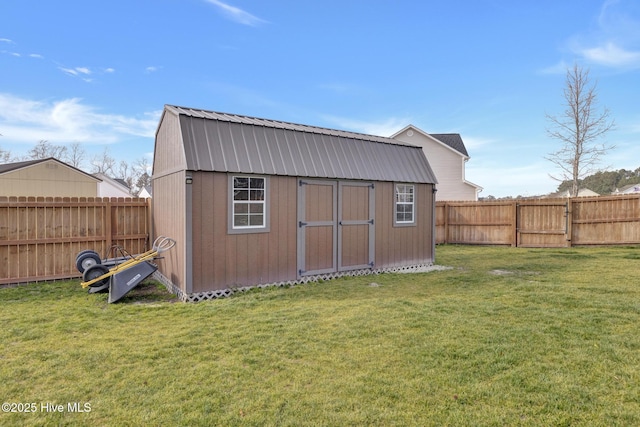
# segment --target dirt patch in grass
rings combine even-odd
[[[180,301],[174,294],[169,293],[163,285],[153,280],[145,281],[132,290],[121,301],[125,303],[142,304],[149,304],[161,302],[170,302],[172,303]]]

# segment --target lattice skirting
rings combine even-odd
[[[432,263],[424,264],[376,269],[356,270],[302,277],[301,279],[273,283],[261,284],[250,286],[236,287],[220,290],[187,294],[171,282],[168,278],[157,270],[152,277],[163,284],[167,288],[169,292],[176,294],[179,300],[185,302],[198,302],[213,299],[227,297],[240,292],[245,292],[251,289],[259,288],[293,286],[321,280],[329,280],[342,277],[347,277],[373,275],[384,273],[409,273],[418,271],[423,268],[432,266]]]

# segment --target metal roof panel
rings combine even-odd
[[[436,179],[421,148],[383,137],[229,114],[170,106],[164,107],[179,116],[188,169],[195,170],[265,174],[343,179],[436,183]]]

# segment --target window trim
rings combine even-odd
[[[418,225],[416,220],[417,216],[416,208],[417,206],[416,199],[416,185],[412,183],[394,183],[393,200],[393,227],[409,227]],[[399,204],[408,205],[412,205],[412,221],[397,221],[398,207]],[[412,202],[399,202],[397,199],[398,186],[411,186],[413,198]]]
[[[270,204],[269,177],[261,175],[243,174],[237,173],[239,174],[228,174],[227,216],[228,234],[240,234],[261,233],[270,232]],[[259,178],[264,180],[264,199],[261,203],[263,204],[263,226],[235,226],[234,220],[235,212],[235,207],[237,203],[234,199],[234,184],[235,178]]]

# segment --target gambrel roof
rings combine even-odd
[[[179,119],[187,170],[204,171],[232,172],[342,179],[408,182],[423,183],[437,183],[436,178],[421,148],[385,137],[238,115],[166,105],[163,114],[175,114]]]

